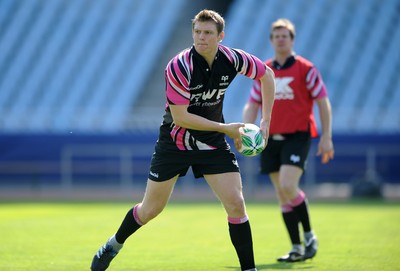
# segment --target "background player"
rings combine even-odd
[[[238,73],[260,81],[264,104],[260,126],[264,137],[268,138],[270,117],[274,98],[275,84],[273,73],[261,60],[243,51],[226,47],[218,43],[224,38],[224,20],[218,13],[208,10],[203,10],[194,17],[192,24],[193,47],[183,50],[169,62],[165,70],[167,104],[164,118],[152,158],[145,195],[142,201],[129,210],[116,233],[99,250],[93,259],[91,269],[97,271],[107,269],[111,261],[121,249],[127,238],[160,213],[166,206],[178,177],[185,175],[190,166],[196,178],[204,177],[224,207],[227,213],[230,237],[239,259],[241,270],[256,270],[254,260],[251,230],[242,193],[242,183],[236,158],[225,139],[226,135],[233,139],[237,148],[241,146],[239,129],[244,123],[233,123],[225,124],[222,112],[224,95],[229,85]],[[213,223],[204,217],[205,223]]]
[[[311,227],[307,200],[304,192],[299,187],[300,178],[304,171],[312,138],[318,135],[313,113],[313,102],[316,101],[319,110],[322,128],[322,132],[318,146],[317,155],[322,155],[322,163],[328,163],[334,156],[331,127],[331,107],[327,94],[327,90],[320,74],[311,62],[300,56],[296,55],[293,50],[295,35],[295,27],[288,19],[280,19],[272,23],[270,41],[275,52],[275,57],[265,62],[274,71],[276,78],[276,89],[275,102],[273,107],[268,145],[261,155],[261,173],[268,174],[274,186],[279,202],[284,221],[293,247],[288,254],[278,258],[278,261],[293,262],[312,258],[316,255],[318,244],[317,238]],[[252,122],[256,120],[260,107],[264,105],[263,94],[260,90],[260,82],[254,82],[250,97],[243,110],[243,122]],[[299,222],[301,222],[304,232],[305,252],[300,240],[299,227]]]

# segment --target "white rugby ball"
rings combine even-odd
[[[238,151],[242,154],[246,156],[255,156],[261,153],[264,149],[266,145],[265,139],[263,137],[260,129],[257,125],[250,123],[246,123],[244,127],[239,128],[241,135],[242,146]]]

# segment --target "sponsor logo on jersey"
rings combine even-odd
[[[283,77],[279,78],[276,78],[276,86],[275,99],[280,100],[290,100],[294,99],[294,93],[293,89],[292,89],[289,84],[295,79],[292,77]]]
[[[219,83],[219,86],[228,86],[229,84],[229,76],[227,75],[225,76],[221,76],[221,81],[223,82]]]
[[[227,89],[212,89],[214,90],[209,89],[208,91],[204,91],[203,93],[192,94],[191,97],[191,101],[193,101],[196,103],[202,101],[207,101],[212,99],[217,100],[221,99],[221,98],[224,94],[226,90]]]
[[[200,89],[204,87],[202,86],[204,85],[200,84],[194,87],[190,88],[191,91],[194,90]]]

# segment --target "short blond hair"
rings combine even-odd
[[[194,26],[196,22],[202,22],[211,21],[215,23],[216,25],[217,31],[219,35],[223,30],[224,32],[225,22],[223,18],[218,12],[211,10],[203,9],[205,10],[202,10],[193,18],[192,23],[192,29],[194,29]]]
[[[274,30],[282,28],[289,30],[290,35],[293,41],[296,35],[295,27],[293,23],[289,20],[284,18],[280,18],[272,23],[271,28],[270,35],[270,39],[272,39],[272,35]]]

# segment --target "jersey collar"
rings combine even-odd
[[[295,55],[290,55],[292,56],[288,57],[283,65],[281,65],[275,60],[273,60],[272,65],[275,69],[279,70],[284,69],[286,69],[290,67],[295,63],[296,59],[295,60]]]

